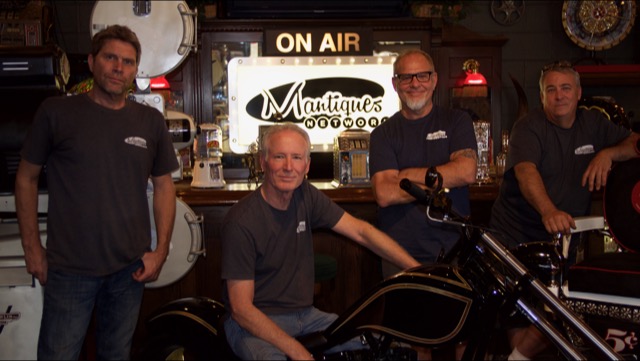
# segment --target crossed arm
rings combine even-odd
[[[379,206],[384,207],[396,204],[400,204],[413,202],[415,199],[399,187],[399,184],[402,179],[406,178],[422,187],[426,190],[425,180],[425,176],[427,172],[427,167],[421,167],[419,168],[408,168],[400,170],[394,169],[390,169],[378,172],[374,174],[371,180],[374,197]],[[449,163],[440,165],[436,165],[438,172],[441,173],[443,181],[442,188],[451,188],[469,185],[475,182],[476,177],[477,159],[477,153],[472,149],[464,149],[451,153]]]

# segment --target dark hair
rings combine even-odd
[[[137,36],[129,27],[121,25],[111,25],[95,34],[92,39],[92,47],[91,54],[95,57],[100,51],[107,40],[119,40],[131,44],[136,51],[136,63],[139,64],[141,56],[141,46]]]

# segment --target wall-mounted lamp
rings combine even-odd
[[[158,90],[163,89],[170,89],[170,85],[168,81],[166,79],[164,75],[154,78],[152,78],[150,82],[150,88]]]
[[[479,72],[480,65],[478,61],[474,59],[467,59],[463,64],[463,69],[466,74],[465,78],[463,82],[463,96],[467,96],[472,97],[477,96],[486,97],[488,92],[487,81],[485,77]]]
[[[466,77],[464,81],[464,85],[487,85],[486,79],[479,71],[480,64],[477,60],[473,59],[467,59],[463,64],[463,69],[466,73]]]

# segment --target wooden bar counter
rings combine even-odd
[[[199,257],[192,269],[178,282],[164,287],[146,290],[142,306],[136,341],[140,341],[145,331],[143,322],[149,314],[166,303],[181,298],[195,296],[205,296],[221,301],[222,288],[221,271],[221,237],[220,232],[223,219],[232,205],[240,199],[256,189],[255,183],[249,185],[246,181],[230,182],[222,189],[196,189],[190,187],[190,181],[185,180],[176,183],[176,195],[191,207],[196,214],[204,216],[204,241],[207,255]],[[336,278],[323,287],[322,296],[324,309],[331,312],[340,313],[344,311],[373,286],[382,280],[379,257],[367,249],[329,230],[314,231],[314,248],[316,252],[333,256],[337,259],[338,271]],[[314,185],[354,216],[367,221],[375,225],[377,206],[374,201],[371,188],[367,187],[357,188],[344,187],[340,188],[333,187],[329,181],[311,181]],[[487,185],[475,185],[471,187],[472,217],[478,216],[474,223],[481,224],[487,221],[491,206],[497,194],[498,187],[492,183]]]

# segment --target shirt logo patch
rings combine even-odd
[[[445,131],[441,130],[433,133],[429,133],[426,138],[426,140],[431,140],[446,139],[447,137],[447,135]]]
[[[125,143],[139,147],[145,149],[147,149],[147,144],[146,140],[140,137],[134,136],[130,137],[127,137],[124,141],[126,142]]]
[[[593,145],[589,144],[590,145],[579,146],[581,147],[576,148],[574,152],[576,156],[577,155],[583,155],[596,153],[595,152]]]
[[[306,225],[305,221],[300,221],[298,226],[296,230],[296,233],[301,233],[306,231]]]

